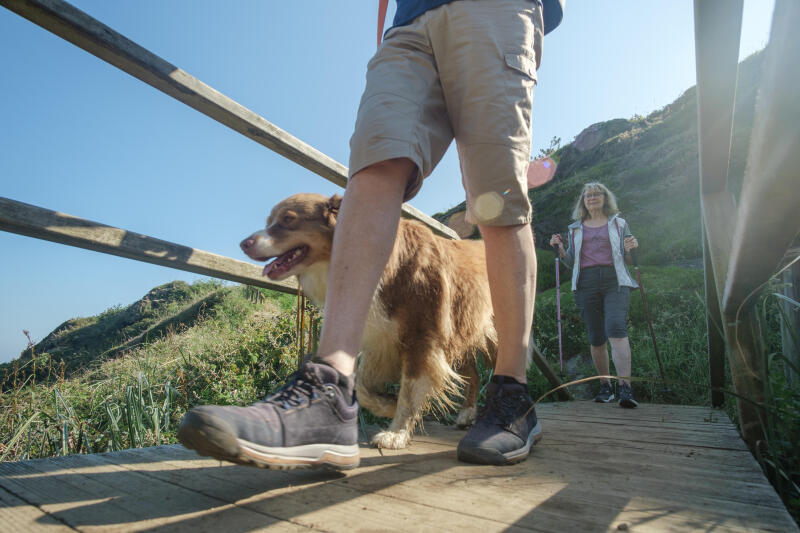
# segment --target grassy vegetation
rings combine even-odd
[[[5,391],[0,397],[0,460],[18,460],[76,453],[88,453],[175,442],[174,428],[189,406],[201,403],[246,404],[259,399],[285,381],[296,365],[294,297],[277,294],[266,300],[253,299],[243,287],[226,287],[216,284],[214,291],[220,295],[218,304],[200,314],[193,325],[164,330],[160,335],[106,360],[97,362],[70,376],[64,373],[65,366],[48,353],[37,353],[6,368],[0,379]]]
[[[48,353],[33,352],[0,377],[5,392],[0,395],[0,460],[5,461],[105,451],[175,442],[176,425],[189,407],[199,404],[249,404],[263,397],[283,383],[297,365],[296,297],[285,295],[269,294],[242,287],[214,286],[217,304],[203,309],[193,323],[165,329],[157,336],[67,376],[63,365]],[[638,291],[632,293],[629,330],[633,355],[634,391],[639,401],[710,405],[702,271],[673,267],[641,267],[641,271],[670,393],[664,393]],[[759,307],[764,330],[764,354],[768,375],[766,395],[766,437],[756,456],[795,517],[800,516],[797,484],[800,479],[800,457],[795,446],[800,439],[800,391],[787,383],[784,370],[787,363],[781,354],[778,327],[781,318],[775,291],[767,291]],[[537,295],[534,340],[554,370],[558,370],[555,287]],[[574,304],[567,274],[562,271],[562,326],[565,359],[588,353],[585,330]],[[551,386],[533,366],[529,372],[529,388],[534,399],[547,392]],[[540,269],[555,270],[551,252],[542,251]],[[362,412],[362,422],[384,424],[388,421]],[[728,395],[727,413],[737,420],[732,395]],[[481,366],[484,387],[492,370]],[[453,414],[438,415],[440,421],[451,422]],[[593,375],[592,365],[584,365],[584,375]],[[179,315],[186,305],[175,307]]]

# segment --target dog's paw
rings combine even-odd
[[[406,448],[411,439],[411,434],[407,431],[403,430],[395,432],[386,430],[384,430],[373,436],[371,440],[371,444],[380,449],[402,449]]]
[[[459,429],[464,429],[470,427],[474,422],[477,416],[477,408],[473,406],[474,407],[465,408],[460,411],[456,420],[456,424]]]

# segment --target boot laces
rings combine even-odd
[[[509,426],[517,417],[517,413],[522,403],[522,397],[517,394],[504,393],[503,389],[499,389],[486,403],[480,416],[487,415],[493,417],[501,426]]]
[[[277,405],[286,410],[292,407],[303,405],[310,405],[311,402],[319,397],[317,389],[320,385],[319,381],[316,375],[304,366],[292,375],[285,385],[269,396],[262,401]]]

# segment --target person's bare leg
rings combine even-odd
[[[599,346],[590,345],[590,350],[594,364],[598,375],[610,375],[608,351],[606,344]],[[610,383],[610,380],[606,379],[600,380],[605,383]]]
[[[393,159],[370,166],[354,175],[348,183],[336,223],[324,312],[323,326],[317,356],[345,375],[353,374],[367,315],[374,293],[395,241],[404,193],[409,179],[416,167],[409,159]]]
[[[631,351],[628,337],[624,338],[609,338],[609,342],[611,343],[612,355],[617,373],[618,376],[631,376]],[[620,382],[630,384],[629,379],[621,379]]]
[[[502,227],[480,226],[486,251],[487,269],[498,339],[498,350],[495,374],[513,377],[521,383],[526,383],[527,354],[529,345],[535,298],[537,265],[532,230],[529,224]]]

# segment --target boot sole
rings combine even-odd
[[[594,402],[599,403],[608,403],[614,400],[615,398],[616,397],[612,394],[608,399],[597,398],[597,397],[594,398]]]
[[[189,412],[185,417],[177,433],[178,440],[187,448],[193,450],[200,455],[244,465],[270,469],[285,470],[308,468],[324,468],[338,471],[356,468],[360,462],[358,445],[316,444],[283,448],[274,448],[262,446],[236,437],[230,425],[221,418]]]
[[[458,459],[462,461],[471,463],[503,466],[515,464],[524,461],[531,452],[533,446],[539,443],[543,437],[542,426],[538,420],[536,426],[532,429],[524,446],[518,449],[503,453],[496,450],[486,448],[458,449],[457,454]]]

